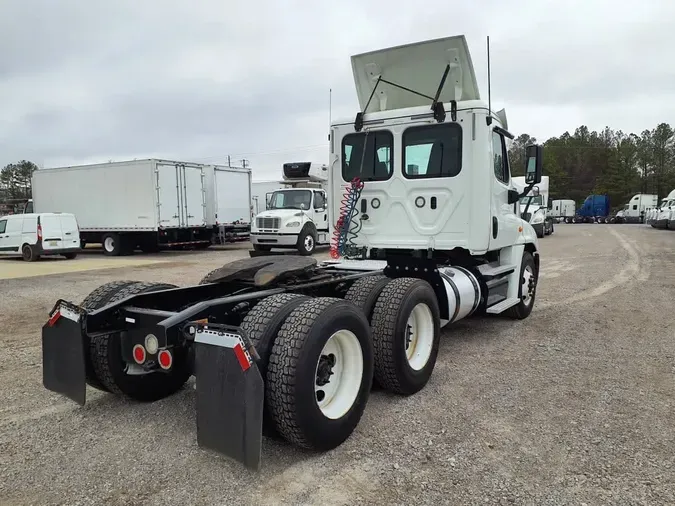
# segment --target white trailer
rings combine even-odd
[[[102,243],[105,255],[131,254],[136,248],[146,251],[155,251],[162,247],[185,246],[207,247],[211,243],[212,229],[207,220],[206,203],[205,166],[193,163],[155,159],[137,160],[35,170],[32,178],[33,204],[34,212],[58,212],[74,214],[79,224],[82,243]]]
[[[212,242],[220,244],[248,239],[252,215],[251,202],[251,169],[247,168],[216,165],[205,166],[206,209],[207,223],[213,229],[213,237]]]
[[[262,181],[252,181],[252,208],[254,216],[266,210],[268,206],[273,192],[278,189],[282,188],[284,185],[277,180],[268,180]]]
[[[43,386],[85,405],[88,385],[103,391],[147,402],[165,398],[181,389],[194,374],[197,443],[256,469],[260,468],[264,433],[279,436],[292,444],[315,451],[330,451],[345,442],[362,421],[373,383],[398,396],[414,396],[428,384],[437,362],[443,327],[473,315],[502,314],[520,320],[527,318],[535,306],[540,260],[536,231],[517,211],[518,200],[542,180],[543,146],[526,146],[526,186],[521,193],[513,187],[505,142],[510,139],[504,110],[493,114],[487,101],[481,100],[469,51],[463,35],[352,56],[352,66],[361,110],[355,116],[331,123],[329,157],[329,190],[336,242],[331,251],[333,259],[319,263],[313,258],[300,255],[241,259],[207,273],[198,285],[180,287],[157,283],[118,281],[100,286],[78,306],[60,298],[42,329]],[[116,353],[88,353],[92,350],[116,350]]]
[[[558,199],[552,201],[549,213],[553,219],[557,220],[558,223],[562,222],[569,223],[575,215],[576,208],[574,200],[568,199]]]
[[[667,229],[675,229],[675,224],[671,223],[671,219],[675,219],[675,216],[671,218],[672,212],[675,208],[675,190],[673,190],[664,198],[663,198],[660,206],[655,213],[651,224],[654,228]]]

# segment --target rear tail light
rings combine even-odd
[[[144,363],[146,359],[146,351],[145,349],[142,345],[138,344],[133,347],[133,357],[136,363],[140,364],[139,365]]]
[[[160,350],[158,357],[158,361],[161,368],[167,370],[171,368],[172,362],[172,356],[170,351],[166,350]]]
[[[37,237],[39,241],[42,241],[43,237],[42,229],[41,224],[38,224],[37,227]]]

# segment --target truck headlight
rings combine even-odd
[[[543,222],[544,220],[544,214],[540,212],[536,212],[533,217],[532,220],[532,224],[538,224]]]
[[[300,226],[300,222],[298,221],[294,221],[287,223],[285,226],[289,228],[296,227]]]

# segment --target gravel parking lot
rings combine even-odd
[[[162,263],[0,280],[0,504],[135,504],[166,505],[211,504],[675,504],[675,233],[638,225],[563,225],[556,225],[555,234],[540,241],[542,273],[535,309],[528,319],[517,322],[498,317],[463,321],[446,329],[434,375],[424,391],[406,399],[374,391],[357,431],[344,445],[327,454],[309,454],[274,441],[264,441],[262,470],[257,474],[197,447],[192,384],[168,399],[152,404],[135,404],[89,389],[87,406],[81,408],[42,388],[40,329],[57,297],[80,301],[99,284],[118,279],[163,281],[183,285],[195,283],[209,270],[248,253],[245,246],[205,252],[162,253]]]

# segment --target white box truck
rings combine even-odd
[[[191,245],[205,248],[211,244],[212,228],[207,222],[206,201],[205,166],[193,163],[155,159],[137,160],[35,170],[32,180],[34,212],[57,212],[74,214],[79,224],[82,243],[102,243],[105,255],[131,254],[137,248],[143,251],[155,251],[162,247]]]
[[[251,169],[247,168],[216,165],[205,166],[206,216],[207,223],[213,231],[212,243],[223,244],[240,240],[248,240],[253,212],[251,205]]]
[[[271,196],[274,191],[283,187],[283,184],[276,180],[268,180],[262,181],[252,181],[252,208],[254,216],[266,210],[270,202]]]

